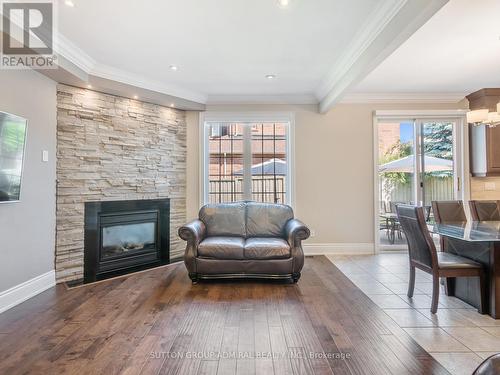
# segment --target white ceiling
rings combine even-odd
[[[352,93],[393,93],[457,93],[458,96],[468,94],[485,87],[500,87],[500,0],[451,0],[394,52],[353,89]]]
[[[112,81],[166,95],[199,103],[230,102],[255,102],[267,97],[271,101],[294,102],[321,102],[320,110],[328,110],[354,82],[362,78],[434,14],[447,0],[289,0],[290,4],[287,8],[278,7],[278,0],[73,0],[74,7],[67,7],[64,0],[59,0],[59,55],[81,69],[87,76],[87,83],[93,83],[93,78]],[[276,75],[277,79],[269,80],[264,77],[269,74]],[[171,64],[178,66],[177,72],[169,69]]]
[[[198,0],[134,1],[112,0],[74,0],[76,6],[72,8],[61,5],[59,29],[62,34],[100,64],[140,76],[147,80],[157,81],[194,92],[207,95],[300,94],[313,93],[329,70],[352,40],[357,30],[362,27],[381,0],[296,0],[286,9],[281,9],[275,0],[222,0],[216,1]],[[268,74],[277,74],[277,79],[270,81],[264,77]],[[173,72],[167,68],[172,64],[178,65],[179,71]]]

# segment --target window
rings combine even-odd
[[[291,204],[291,174],[290,135],[292,122],[289,117],[285,119],[276,119],[276,121],[249,121],[211,120],[207,119],[203,122],[204,168],[203,199],[205,203],[217,203],[252,200],[261,202]]]

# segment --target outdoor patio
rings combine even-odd
[[[380,222],[379,243],[382,248],[386,249],[391,247],[395,250],[406,250],[407,246],[405,237],[399,225],[396,210],[397,204],[415,204],[416,191],[415,164],[416,159],[415,155],[408,155],[379,165],[379,197],[380,207],[379,218]],[[424,167],[422,193],[420,204],[426,206],[427,220],[433,222],[433,217],[430,205],[433,200],[450,200],[454,198],[453,164],[452,160],[425,155],[422,161]]]

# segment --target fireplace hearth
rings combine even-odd
[[[85,203],[84,271],[84,283],[92,282],[170,263],[169,244],[170,203],[169,199],[155,199],[153,200],[137,200],[90,202]]]

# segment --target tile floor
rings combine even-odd
[[[441,289],[438,312],[434,315],[430,313],[432,289],[432,280],[430,275],[417,270],[414,297],[410,299],[406,296],[409,271],[407,254],[384,253],[379,255],[365,256],[329,256],[329,259],[405,331],[452,374],[469,374],[488,356],[500,351],[500,320],[496,320],[487,315],[478,314],[476,309],[456,298],[446,296]]]

